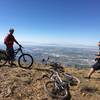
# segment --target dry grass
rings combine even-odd
[[[52,100],[52,98],[46,94],[46,92],[44,90],[44,83],[46,80],[47,79],[38,80],[36,80],[40,78],[46,73],[48,73],[44,70],[37,70],[45,67],[43,65],[35,64],[34,64],[32,69],[30,70],[23,69],[18,67],[13,67],[13,68],[5,66],[0,68],[0,100]],[[86,77],[89,70],[90,69],[80,69],[80,70],[75,68],[71,68],[67,67],[65,71],[74,75],[79,78],[81,82],[79,86],[77,88],[75,87],[71,87],[70,90],[72,96],[72,100],[99,100],[100,98],[100,73],[96,72],[92,77],[90,80],[88,80],[85,78],[83,77]],[[45,68],[47,68],[46,66]]]

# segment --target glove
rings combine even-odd
[[[20,45],[19,43],[19,47],[23,47]]]

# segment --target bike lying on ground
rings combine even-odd
[[[44,88],[45,90],[50,96],[55,98],[64,99],[68,97],[70,93],[69,91],[69,87],[68,84],[61,79],[58,72],[54,71],[53,72],[50,78],[50,81],[48,81],[44,84]],[[70,96],[71,98],[71,95]]]
[[[71,99],[70,88],[70,86],[78,86],[80,82],[80,80],[76,77],[70,74],[66,73],[64,73],[63,67],[57,63],[53,62],[48,64],[52,67],[50,68],[52,73],[50,76],[46,75],[48,76],[44,75],[50,79],[50,80],[45,83],[44,86],[45,91],[52,97],[56,98],[60,98],[62,100],[67,100],[65,99],[70,100]],[[61,72],[65,78],[63,81],[60,75]]]
[[[22,68],[26,68],[26,69],[31,67],[34,61],[32,56],[30,54],[24,53],[22,48],[24,47],[19,47],[19,48],[14,50],[14,59],[19,52],[20,54],[20,56],[18,58],[18,65]],[[0,66],[5,65],[7,63],[8,59],[6,58],[8,58],[7,54],[5,50],[0,50]]]

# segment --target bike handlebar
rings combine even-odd
[[[47,60],[43,59],[42,62],[46,65],[47,65],[51,66],[51,70],[52,69],[59,72],[64,72],[64,70],[63,66],[59,63],[55,62],[50,62],[49,60],[49,56]]]
[[[23,46],[21,45],[18,46],[21,48],[23,48]]]

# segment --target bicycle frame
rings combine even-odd
[[[53,73],[51,77],[51,79],[54,81],[56,81],[59,82],[57,81],[61,82],[62,82],[62,81],[58,73],[59,72],[53,71]]]
[[[24,54],[22,48],[24,47],[19,47],[19,48],[14,50],[14,57],[16,57],[16,56],[20,51],[22,56]],[[24,61],[26,62],[24,55],[23,57]]]
[[[22,47],[18,47],[20,48],[14,50],[14,54],[15,58],[16,56],[20,51],[22,55],[23,53]]]
[[[64,89],[64,85],[62,79],[60,77],[58,72],[57,71],[53,71],[52,76],[51,74],[51,79],[55,82],[55,86],[59,89]]]

